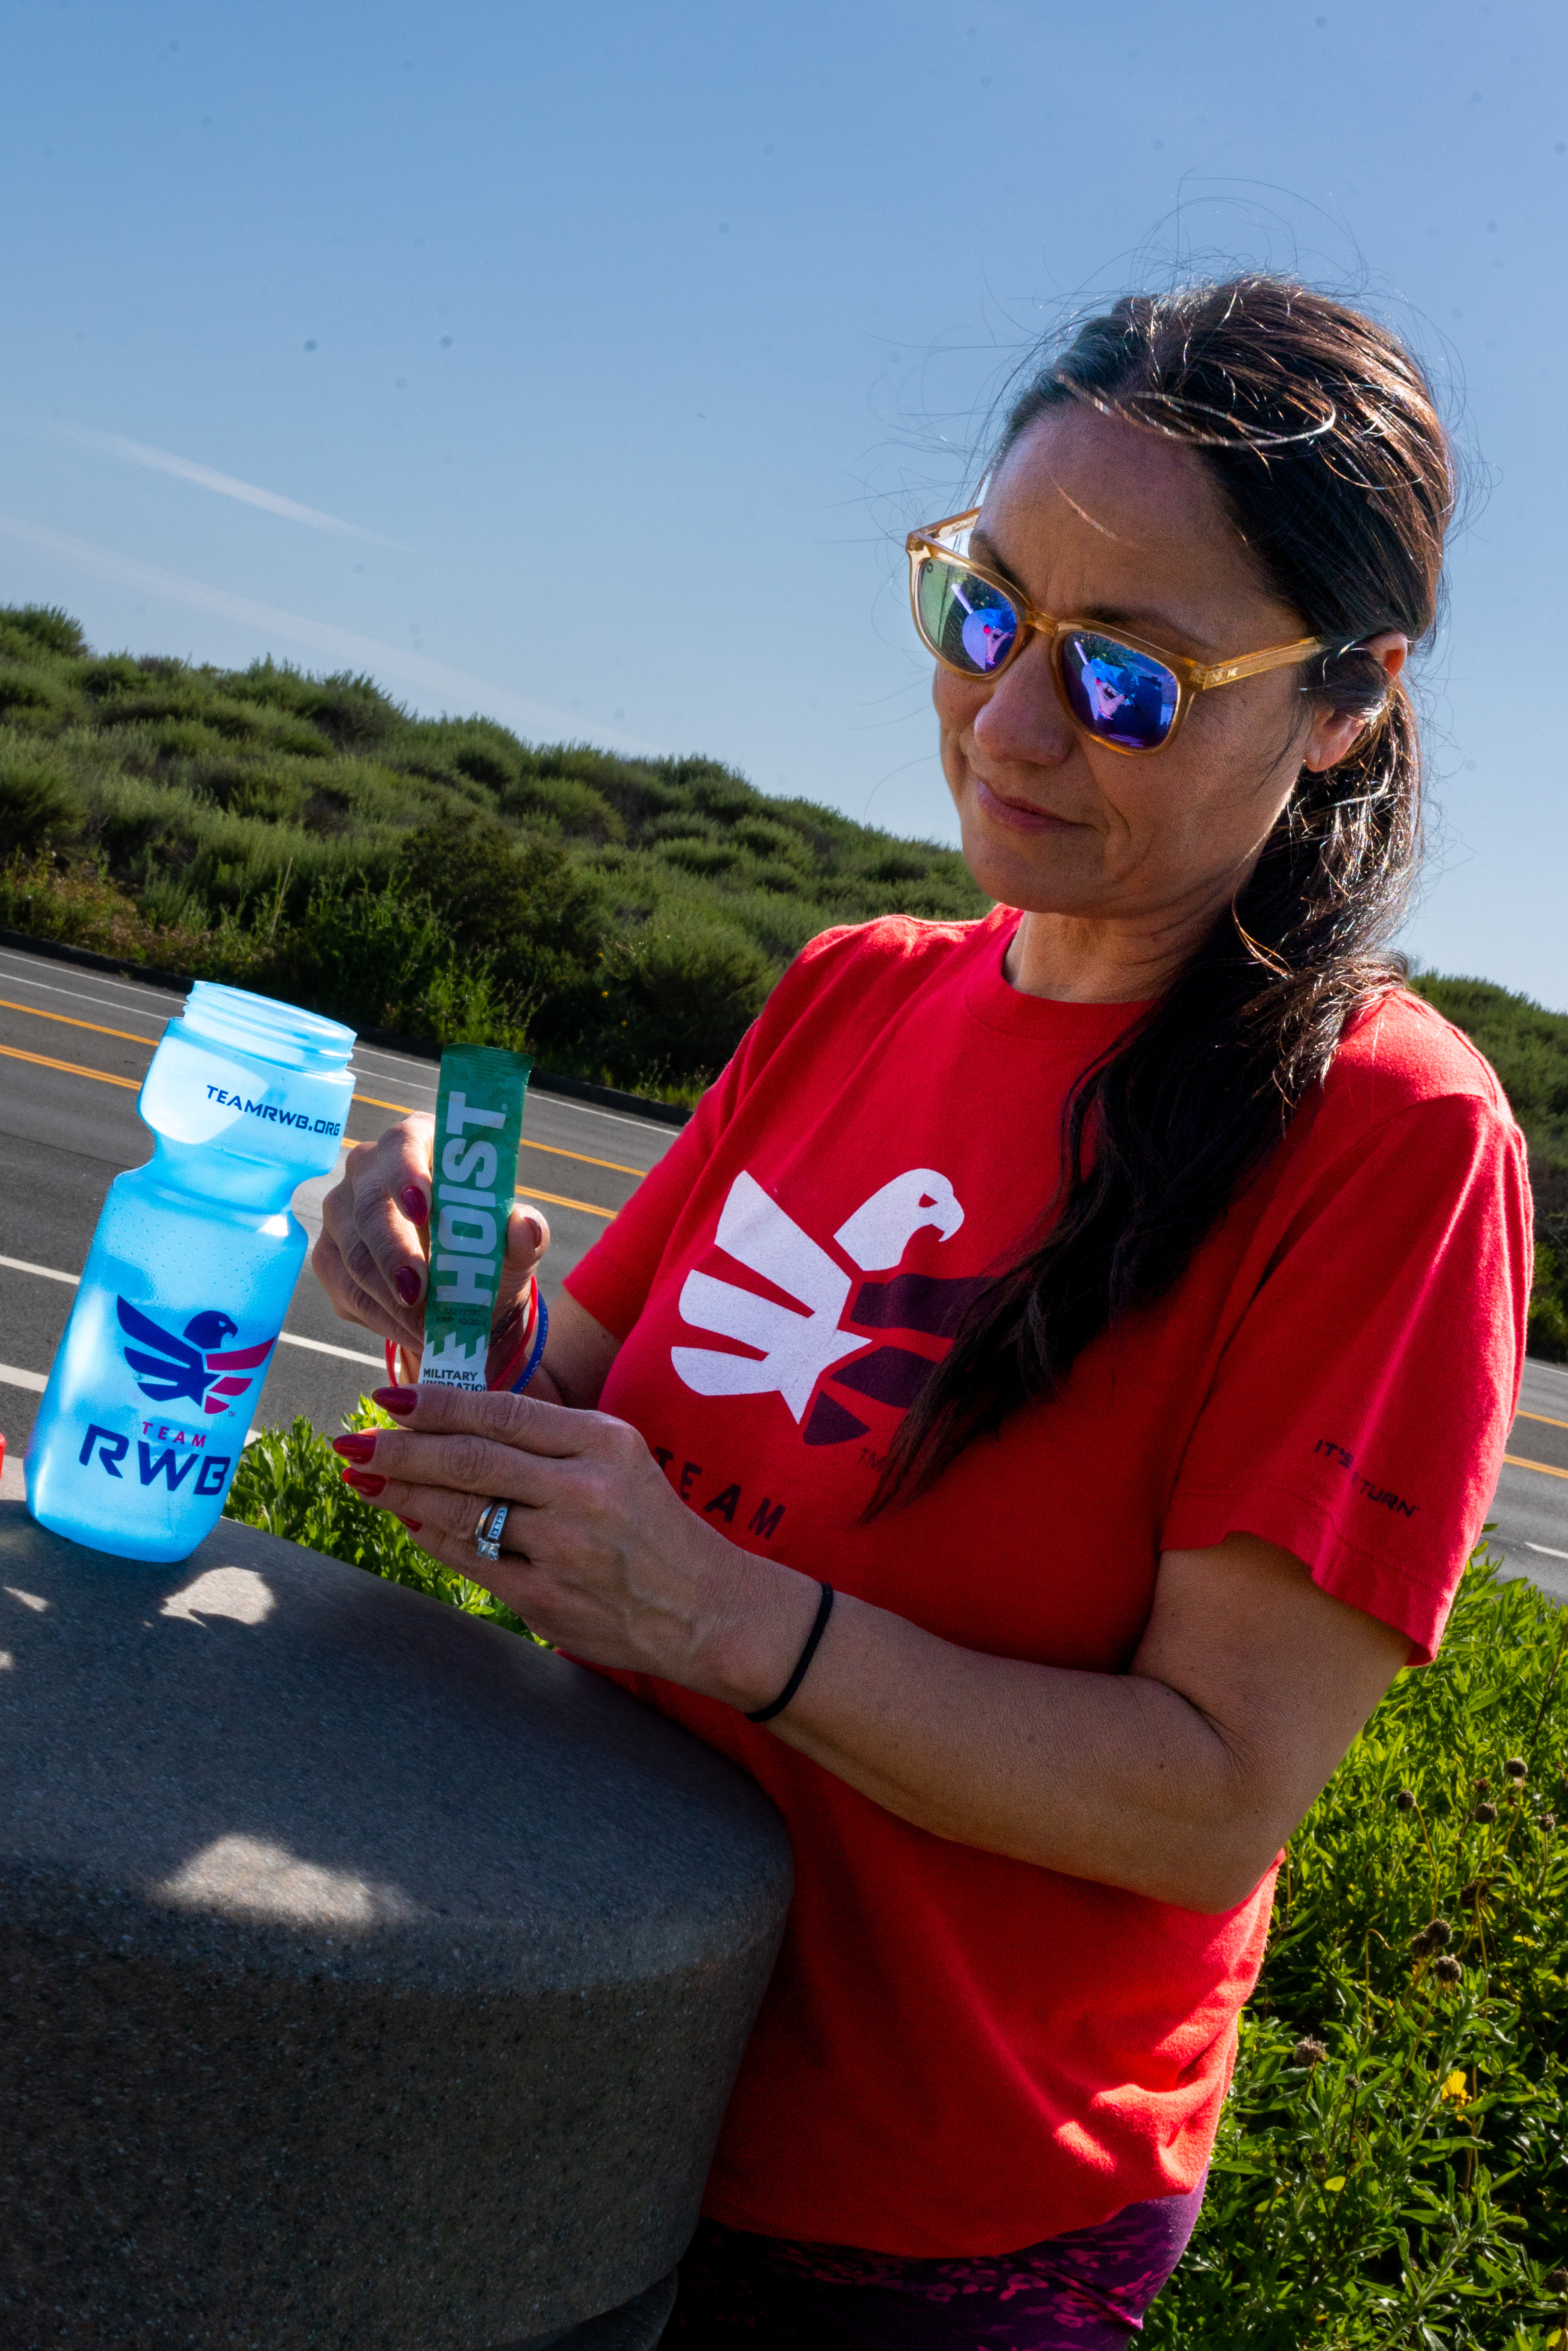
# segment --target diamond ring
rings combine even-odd
[[[480,1515],[474,1538],[476,1549],[482,1557],[492,1562],[499,1561],[501,1539],[511,1504],[507,1500],[495,1499],[488,1502]]]

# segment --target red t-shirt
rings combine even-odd
[[[978,1651],[1107,1674],[1125,1670],[1149,1614],[1160,1553],[1249,1531],[1297,1554],[1326,1591],[1406,1633],[1416,1659],[1429,1660],[1494,1484],[1516,1395],[1531,1254],[1522,1144],[1490,1067],[1424,1002],[1396,993],[1345,1040],[1325,1085],[1166,1299],[1087,1349],[1060,1396],[1017,1411],[915,1503],[859,1524],[894,1427],[978,1282],[1011,1255],[1055,1188],[1064,1093],[1139,1008],[1042,1000],[1009,987],[1000,964],[1018,915],[1002,909],[969,926],[892,919],[822,936],[803,952],[688,1126],[566,1285],[622,1343],[601,1404],[640,1429],[681,1495],[731,1539]],[[1207,2158],[1230,2069],[1236,2020],[1262,1958],[1273,1873],[1232,1913],[1212,1917],[947,1841],[908,1824],[724,1705],[651,1677],[620,1678],[751,1774],[781,1809],[793,1840],[798,1886],[782,1953],[729,2107],[704,2209],[735,2228],[917,2256],[1004,2252],[1196,2183]]]

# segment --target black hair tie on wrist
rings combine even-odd
[[[814,1622],[794,1669],[779,1696],[769,1705],[744,1716],[747,1721],[759,1724],[768,1722],[788,1706],[800,1688],[824,1632],[833,1605],[834,1589],[824,1581],[821,1585],[821,1596]]]

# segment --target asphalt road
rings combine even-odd
[[[0,948],[0,1430],[5,1437],[5,1491],[18,1492],[21,1458],[105,1195],[113,1176],[150,1156],[152,1137],[135,1113],[136,1093],[166,1020],[180,1010],[183,998],[169,991]],[[548,1299],[676,1136],[674,1127],[531,1090],[526,1106],[518,1196],[545,1205],[553,1243],[540,1281]],[[371,1336],[337,1320],[307,1263],[253,1418],[272,1426],[304,1412],[324,1433],[334,1433],[362,1391],[384,1380],[382,1359]],[[436,1071],[433,1062],[363,1046],[352,1057],[359,1081],[347,1131],[350,1141],[371,1139],[410,1110],[434,1110]],[[301,1186],[293,1205],[315,1232],[330,1176]]]
[[[1558,1598],[1568,1603],[1568,1367],[1527,1359],[1519,1407],[1490,1516],[1497,1521],[1490,1541],[1505,1557],[1505,1574],[1523,1574]]]
[[[135,1113],[135,1095],[164,1023],[183,1001],[172,992],[0,948],[0,1427],[6,1438],[5,1490],[18,1492],[21,1457],[107,1187],[115,1175],[149,1156],[151,1138]],[[554,1238],[541,1282],[548,1298],[674,1138],[674,1128],[533,1090],[526,1109],[518,1192],[545,1205]],[[1506,1567],[1568,1602],[1568,1368],[1527,1363],[1521,1404],[1491,1512]],[[383,1376],[382,1359],[369,1335],[338,1321],[307,1266],[254,1418],[273,1425],[303,1412],[324,1432],[334,1433],[360,1394]],[[353,1056],[359,1081],[348,1133],[354,1141],[372,1138],[410,1109],[434,1110],[435,1067],[414,1058],[361,1046]],[[300,1187],[295,1209],[314,1230],[329,1177]]]

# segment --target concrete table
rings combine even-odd
[[[588,2351],[639,2351],[658,2340],[734,2074],[772,1964],[792,1883],[788,1841],[772,1806],[724,1761],[596,1677],[491,1625],[253,1530],[225,1524],[179,1568],[135,1566],[62,1541],[3,1501],[0,1520],[0,2339],[7,2346],[254,2346],[254,2351],[483,2351],[559,2343]]]

